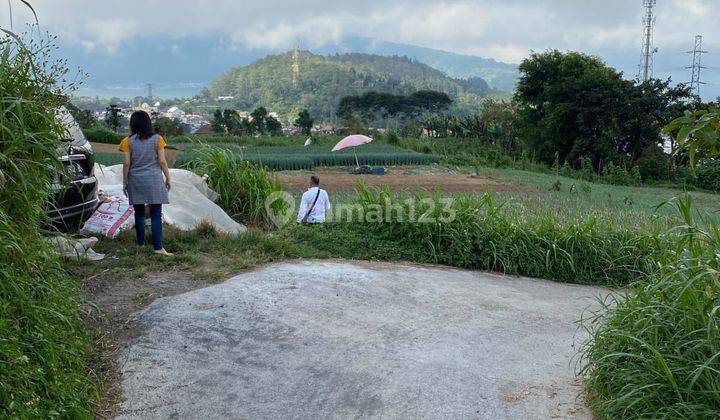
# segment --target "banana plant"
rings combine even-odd
[[[691,167],[694,171],[699,158],[716,158],[720,157],[720,110],[714,103],[707,109],[699,110],[685,115],[670,122],[663,130],[664,134],[674,135],[679,148],[685,151],[689,158]]]

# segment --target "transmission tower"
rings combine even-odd
[[[653,45],[653,33],[656,20],[654,13],[654,9],[656,4],[656,0],[644,0],[644,12],[643,21],[644,29],[642,43],[642,50],[641,61],[639,67],[638,80],[645,81],[652,77],[653,67],[653,57],[657,50]]]
[[[300,62],[298,48],[297,43],[294,48],[293,55],[292,74],[293,86],[297,87],[299,83],[300,77]]]
[[[691,90],[695,92],[697,96],[700,96],[700,86],[706,83],[701,82],[700,77],[701,70],[708,68],[701,65],[702,55],[708,53],[702,49],[703,35],[695,35],[694,47],[692,51],[688,51],[687,53],[692,55],[692,66],[686,67],[688,69],[692,69],[690,84]]]

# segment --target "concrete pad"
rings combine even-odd
[[[399,265],[308,261],[275,264],[236,277],[224,283],[180,295],[158,299],[133,319],[144,331],[119,354],[124,395],[119,418],[360,418],[590,418],[580,396],[582,389],[574,375],[577,345],[587,338],[576,323],[585,309],[596,308],[595,297],[608,292],[603,289],[443,268]]]

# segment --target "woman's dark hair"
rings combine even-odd
[[[131,114],[129,125],[130,125],[131,135],[137,135],[140,140],[149,139],[152,135],[152,122],[150,117],[147,112],[143,111],[136,111]]]

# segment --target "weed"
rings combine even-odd
[[[591,395],[591,405],[597,413],[606,418],[716,418],[720,410],[720,278],[719,266],[720,228],[713,220],[695,221],[691,207],[691,201],[688,197],[674,202],[683,224],[675,229],[676,237],[674,241],[665,245],[669,251],[658,255],[656,268],[649,277],[633,283],[630,293],[614,295],[602,302],[604,310],[585,319],[583,323],[593,338],[584,348],[583,355],[587,363],[582,372]]]
[[[88,340],[80,317],[77,285],[65,273],[44,239],[39,227],[47,222],[44,210],[50,195],[50,186],[59,169],[59,160],[56,151],[64,129],[56,119],[55,110],[62,105],[60,94],[73,86],[57,86],[55,81],[64,79],[67,70],[59,63],[47,60],[54,52],[54,47],[43,42],[23,44],[16,40],[0,38],[0,166],[3,184],[0,188],[0,307],[0,418],[86,418],[91,416],[91,405],[96,395],[85,369]]]

